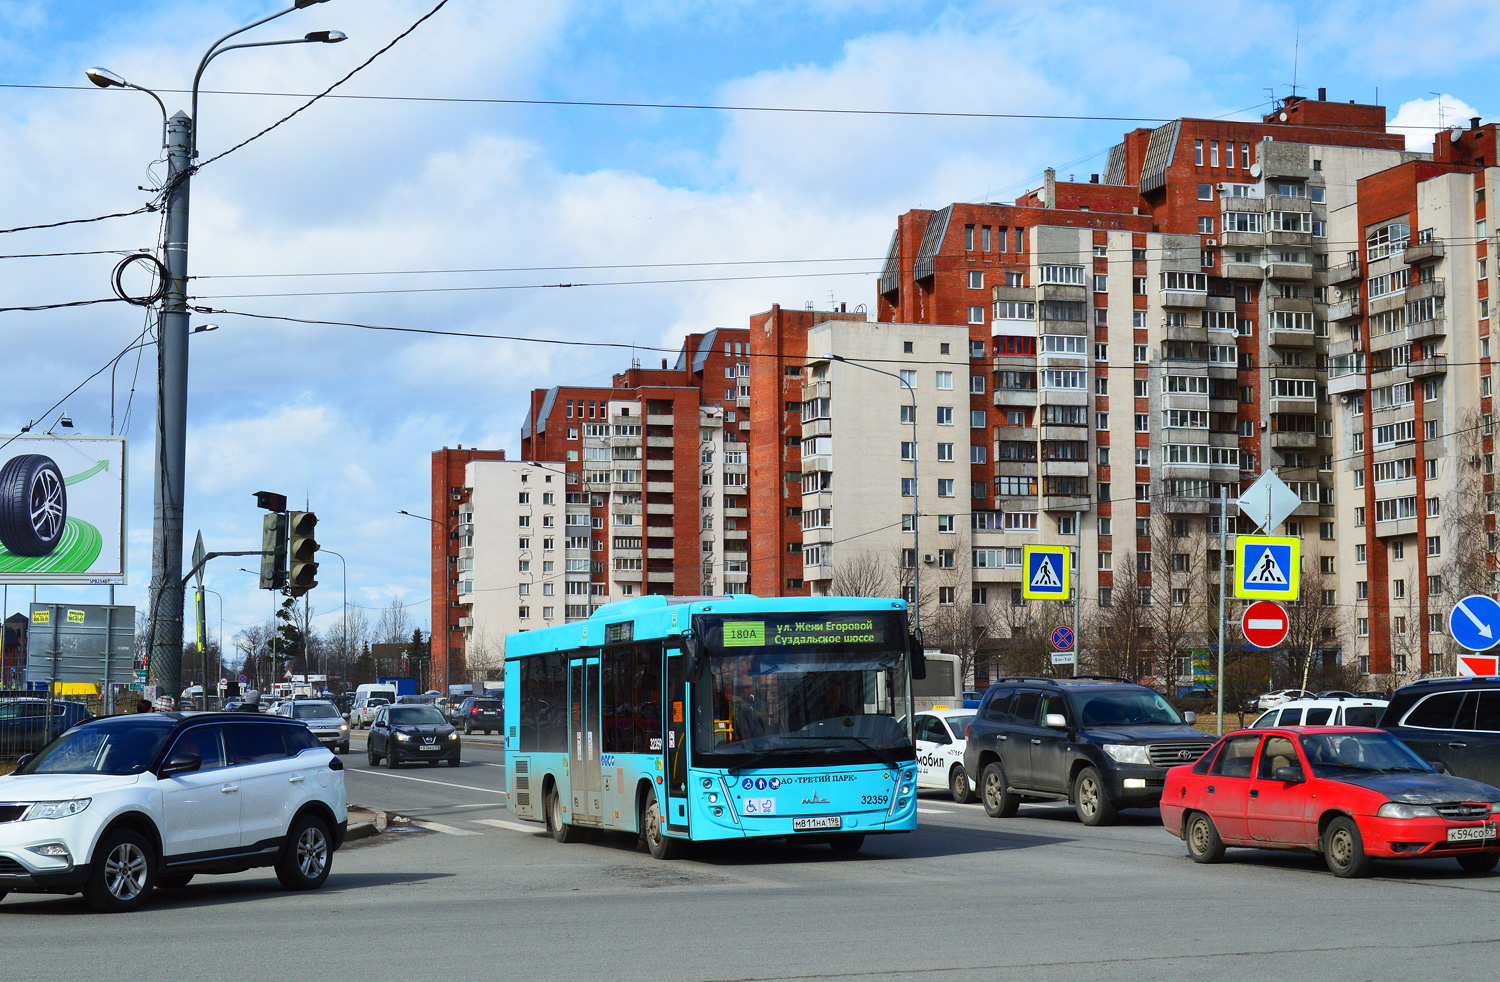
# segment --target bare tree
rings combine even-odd
[[[473,684],[480,686],[483,681],[496,679],[496,672],[503,672],[503,639],[494,639],[484,627],[472,628],[465,642],[467,665]]]
[[[1327,670],[1332,668],[1332,653],[1339,647],[1343,625],[1343,613],[1337,602],[1327,575],[1319,568],[1302,573],[1298,600],[1285,604],[1288,618],[1288,634],[1281,648],[1288,684],[1306,688],[1311,684],[1321,685]]]
[[[866,551],[861,551],[836,562],[831,572],[829,594],[839,596],[885,597],[892,595],[892,578],[888,565],[879,555]]]
[[[1497,586],[1494,519],[1489,513],[1491,496],[1484,491],[1483,439],[1490,431],[1477,412],[1464,415],[1452,438],[1455,444],[1445,463],[1453,469],[1449,491],[1439,503],[1441,516],[1438,522],[1428,521],[1429,533],[1439,524],[1442,561],[1428,569],[1432,577],[1428,592],[1430,610],[1444,610],[1444,600],[1450,603],[1473,594],[1494,595]],[[1432,635],[1434,640],[1441,638],[1442,656],[1454,653],[1461,648],[1444,635]],[[1432,666],[1434,671],[1456,671],[1456,665],[1444,659]],[[1434,650],[1435,662],[1441,656]]]
[[[412,625],[400,595],[393,597],[388,607],[382,609],[376,632],[376,640],[381,643],[394,644],[402,644],[408,642],[411,634]]]
[[[1151,521],[1151,550],[1149,570],[1140,570],[1142,586],[1149,571],[1150,599],[1147,618],[1151,629],[1151,640],[1159,655],[1155,668],[1159,686],[1164,683],[1168,692],[1174,692],[1183,674],[1181,664],[1187,662],[1187,679],[1192,680],[1192,660],[1205,648],[1211,635],[1208,626],[1208,588],[1206,544],[1202,536],[1189,533],[1192,525],[1188,519],[1157,515]]]
[[[1113,556],[1113,575],[1109,606],[1096,605],[1088,630],[1093,654],[1093,668],[1098,674],[1140,680],[1153,674],[1153,647],[1154,627],[1151,607],[1143,601],[1141,578],[1134,552]]]

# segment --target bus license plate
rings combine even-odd
[[[836,830],[841,829],[841,816],[826,816],[825,817],[793,818],[793,831],[830,830]]]
[[[1447,842],[1480,841],[1496,837],[1496,829],[1492,826],[1452,828],[1447,830]]]

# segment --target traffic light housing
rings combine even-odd
[[[278,512],[265,515],[263,523],[263,536],[259,585],[260,589],[277,590],[283,588],[286,583],[287,555],[287,517],[285,513]]]
[[[293,511],[288,514],[288,539],[287,556],[288,560],[286,586],[289,596],[300,596],[317,585],[318,564],[316,559],[319,546],[314,537],[314,531],[318,520],[316,514],[309,511]]]

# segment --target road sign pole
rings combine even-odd
[[[1072,646],[1073,660],[1073,676],[1077,677],[1080,672],[1080,653],[1081,647],[1079,638],[1081,597],[1081,588],[1078,580],[1075,576],[1073,590],[1073,642]],[[1077,562],[1081,557],[1081,527],[1083,512],[1075,510],[1075,559],[1073,566],[1077,567]]]
[[[1224,731],[1223,719],[1224,715],[1225,627],[1225,564],[1224,559],[1227,546],[1227,485],[1221,485],[1221,522],[1219,568],[1220,576],[1218,614],[1218,652],[1216,681],[1217,713],[1216,733],[1221,737]]]

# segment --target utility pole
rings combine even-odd
[[[1218,611],[1218,649],[1216,682],[1217,716],[1216,731],[1221,737],[1224,731],[1224,684],[1225,660],[1224,656],[1225,642],[1225,615],[1226,565],[1224,559],[1227,546],[1227,524],[1228,490],[1227,485],[1221,485],[1220,503],[1221,507],[1221,525],[1218,566],[1220,575]]]
[[[160,373],[157,414],[152,569],[149,603],[151,673],[161,691],[176,698],[180,695],[184,593],[182,564],[189,323],[186,295],[188,266],[189,199],[194,121],[180,111],[168,120],[166,146],[168,167],[165,202],[165,264],[167,276],[158,337]]]
[[[1080,673],[1081,653],[1080,628],[1081,580],[1078,567],[1081,556],[1081,526],[1084,512],[1075,510],[1075,550],[1071,565],[1072,571],[1073,599],[1073,642],[1072,646],[1073,662],[1073,675],[1076,679]]]

